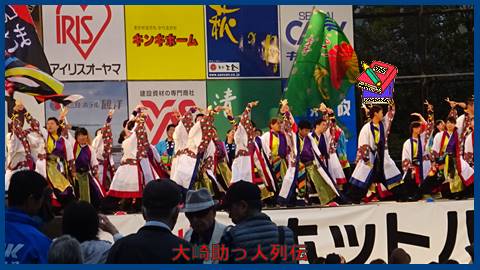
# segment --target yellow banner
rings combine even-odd
[[[127,80],[201,80],[206,79],[204,19],[204,9],[202,5],[166,6],[147,6],[125,5],[127,68]]]

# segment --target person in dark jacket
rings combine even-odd
[[[182,194],[179,186],[171,180],[168,179],[152,180],[146,186],[143,192],[142,211],[143,216],[146,221],[145,225],[136,233],[127,236],[117,241],[111,248],[107,259],[107,263],[125,264],[167,264],[176,263],[183,264],[188,262],[192,259],[191,252],[191,247],[188,242],[175,236],[171,231],[176,224],[179,212],[179,205],[182,200]],[[186,256],[181,253],[182,250]]]
[[[35,171],[19,171],[12,176],[8,191],[8,207],[5,214],[5,264],[26,264],[47,263],[48,252],[51,242],[39,229],[43,220],[39,217],[40,212],[45,201],[49,198],[51,191],[48,186],[46,179]]]
[[[223,204],[223,208],[227,211],[235,226],[228,226],[223,236],[220,243],[229,248],[230,254],[228,261],[222,261],[220,262],[233,264],[250,263],[291,263],[297,259],[290,256],[284,257],[273,258],[272,253],[272,248],[286,246],[287,254],[295,243],[294,234],[288,227],[282,226],[278,226],[265,214],[261,212],[262,207],[261,196],[261,192],[257,185],[244,181],[240,181],[231,185],[226,194]],[[245,249],[245,254],[242,253]]]

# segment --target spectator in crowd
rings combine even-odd
[[[382,259],[378,258],[378,259],[373,260],[369,263],[372,264],[386,264],[386,262]]]
[[[203,188],[196,191],[191,190],[187,193],[184,211],[186,216],[190,223],[191,229],[186,232],[185,236],[185,240],[190,242],[193,246],[198,248],[202,245],[208,245],[210,252],[213,245],[218,245],[225,230],[226,226],[220,223],[215,220],[216,212],[216,205],[207,189]],[[204,264],[218,263],[218,261],[206,260],[205,259]]]
[[[83,264],[83,258],[79,242],[74,238],[68,235],[63,235],[58,238],[54,239],[48,252],[48,263],[53,264]]]
[[[392,252],[389,259],[389,264],[410,264],[411,260],[411,259],[410,255],[403,249],[401,248],[397,248],[392,251]]]
[[[344,257],[340,255],[335,253],[330,253],[332,254],[328,254],[325,259],[325,264],[345,264],[345,259]]]
[[[257,185],[244,181],[240,181],[231,185],[225,196],[223,205],[235,225],[227,228],[222,238],[221,243],[231,250],[240,248],[246,250],[246,255],[244,260],[235,260],[234,256],[230,256],[228,263],[290,263],[294,261],[290,256],[286,262],[279,256],[278,260],[272,261],[268,257],[266,261],[261,259],[255,261],[251,259],[257,254],[259,249],[265,254],[271,254],[272,245],[286,246],[289,251],[295,243],[293,232],[288,227],[282,226],[276,226],[266,214],[262,213],[261,192]]]
[[[52,191],[48,186],[46,179],[38,173],[34,171],[27,170],[17,172],[12,175],[8,191],[8,207],[5,213],[5,263],[10,264],[26,264],[47,263],[48,250],[52,241],[39,231],[42,220],[39,216],[43,207],[49,200]]]
[[[151,180],[146,186],[143,192],[142,209],[142,213],[146,223],[137,233],[129,235],[115,242],[111,249],[106,263],[133,264],[163,264],[176,263],[183,264],[188,262],[187,258],[191,259],[191,247],[188,242],[175,236],[171,231],[176,224],[180,209],[179,206],[182,200],[181,189],[176,183],[169,179]],[[182,250],[189,257],[178,256]]]
[[[459,264],[459,262],[455,260],[451,259],[450,259],[446,261],[442,264]]]
[[[70,235],[80,242],[80,246],[85,264],[100,264],[105,263],[112,243],[108,241],[101,240],[98,238],[99,228],[111,234],[114,242],[123,237],[105,215],[98,215],[94,207],[90,203],[83,201],[78,201],[71,204],[65,208],[62,221],[63,234]]]

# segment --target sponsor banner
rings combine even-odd
[[[264,211],[276,224],[290,227],[298,237],[299,245],[307,245],[307,252],[310,259],[316,256],[324,257],[331,252],[343,255],[348,263],[364,264],[380,258],[388,262],[388,254],[397,247],[402,248],[410,255],[412,264],[427,264],[432,261],[440,262],[451,258],[463,263],[469,263],[470,259],[464,248],[473,243],[474,221],[474,199],[462,201],[439,201],[431,203],[422,202],[402,203],[389,202],[355,206],[323,208],[289,209],[268,210]],[[140,213],[135,215],[113,216],[108,217],[119,230],[121,234],[126,235],[137,232],[145,223]],[[189,228],[189,223],[182,212],[173,231],[175,235],[183,236]],[[233,225],[226,212],[218,212],[216,216],[217,221],[224,224]],[[111,236],[106,233],[102,232],[99,238],[112,241]]]
[[[252,101],[259,101],[259,105],[252,110],[252,120],[259,129],[268,130],[268,123],[271,117],[277,116],[278,107],[282,92],[280,80],[209,80],[207,83],[207,96],[208,104],[214,106],[226,106],[231,107],[234,115],[239,116],[244,110],[247,104]],[[219,138],[222,140],[225,138],[226,132],[232,127],[226,118],[226,113],[221,113],[215,116],[215,125],[217,129]]]
[[[200,80],[205,79],[205,47],[204,12],[203,6],[197,5],[170,6],[166,5],[158,6],[151,6],[131,5],[125,7],[126,24],[125,31],[125,38],[127,53],[127,61],[128,67],[127,74],[128,80]]]
[[[306,29],[309,20],[314,6],[306,5],[281,5],[280,10],[281,40],[281,54],[282,67],[281,74],[282,78],[288,78],[296,56],[296,53],[301,42],[300,38]],[[354,45],[353,26],[353,11],[351,5],[320,5],[315,7],[328,13],[338,24],[342,29],[352,46]]]
[[[162,82],[158,81],[154,82],[150,81],[138,81],[133,82],[128,82],[128,87],[129,111],[133,111],[137,105],[141,104],[147,108],[147,112],[146,125],[151,143],[155,145],[166,136],[167,126],[175,122],[174,111],[178,111],[182,114],[186,112],[191,106],[197,106],[202,108],[206,108],[206,85],[205,81],[168,81]]]
[[[336,118],[339,122],[339,126],[342,128],[345,133],[347,146],[346,144],[347,156],[349,162],[354,163],[356,159],[357,148],[358,140],[357,136],[358,136],[356,124],[356,105],[355,88],[354,84],[348,91],[344,99],[336,107],[332,108],[335,112]],[[322,115],[319,113],[309,109],[307,112],[305,117],[296,117],[297,123],[301,120],[307,120],[313,124]],[[282,89],[284,93],[288,83],[288,79],[282,79]]]
[[[51,69],[55,78],[65,81],[119,80],[126,80],[125,50],[124,7],[119,5],[42,5],[43,29],[43,39],[44,49],[50,64]]]
[[[95,131],[103,126],[105,122],[110,108],[115,110],[112,121],[113,143],[116,149],[121,146],[118,143],[118,139],[123,127],[123,121],[128,119],[126,82],[66,82],[65,87],[64,94],[75,94],[82,95],[84,98],[74,103],[68,104],[69,112],[66,119],[68,123],[75,127],[83,127],[87,129],[91,138],[95,137]],[[46,101],[46,113],[47,117],[58,117],[61,108],[59,104],[51,101]]]
[[[219,5],[205,5],[206,13],[206,33],[208,45],[208,78],[214,78],[237,77],[280,77],[280,54],[278,28],[278,9],[276,5],[264,6],[241,6]]]

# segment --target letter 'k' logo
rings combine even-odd
[[[151,144],[155,145],[159,142],[167,127],[171,123],[177,124],[177,120],[174,115],[174,111],[177,110],[183,115],[189,107],[196,106],[195,102],[192,100],[184,100],[178,101],[178,105],[176,108],[175,106],[178,100],[172,99],[164,101],[164,102],[159,109],[153,101],[147,100],[141,101],[142,105],[148,108],[151,112],[147,112],[145,123],[150,133]]]

